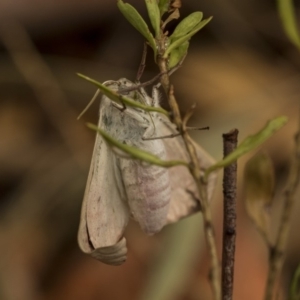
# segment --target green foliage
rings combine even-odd
[[[299,300],[300,298],[300,264],[299,264],[293,276],[292,281],[290,288],[289,300]]]
[[[146,39],[149,43],[154,52],[155,56],[156,56],[157,50],[156,42],[146,23],[139,13],[138,13],[134,7],[127,3],[124,3],[122,0],[118,0],[117,5],[120,10],[126,19],[130,22],[132,26],[138,30]]]
[[[160,11],[156,0],[145,0],[149,17],[153,28],[155,33],[155,37],[158,38],[160,37]]]
[[[158,52],[158,45],[165,45],[166,49],[161,49],[159,50],[164,59],[170,58],[169,69],[177,65],[186,55],[188,50],[190,38],[206,25],[213,17],[203,20],[203,12],[195,12],[186,17],[179,23],[170,37],[167,37],[163,34],[162,29],[168,22],[179,17],[179,12],[178,8],[170,9],[170,0],[162,0],[157,2],[157,0],[145,0],[150,21],[155,33],[155,39],[149,29],[147,24],[134,7],[127,3],[125,3],[121,0],[117,0],[118,7],[127,20],[145,37],[154,52],[155,61],[156,61]],[[169,11],[171,14],[164,23],[161,20],[162,15]]]
[[[293,0],[277,0],[279,14],[286,34],[294,45],[300,50],[300,37],[299,32],[297,28],[297,24],[295,14],[293,3]]]
[[[203,13],[201,12],[195,12],[193,13],[192,13],[181,21],[176,27],[173,33],[170,37],[171,41],[174,41],[179,38],[187,34],[195,28],[201,21],[203,17]]]
[[[288,119],[284,115],[276,118],[269,121],[264,128],[254,135],[247,137],[236,149],[223,159],[207,169],[205,173],[205,177],[215,170],[226,167],[227,166],[234,162],[243,155],[247,153],[256,148],[272,136],[287,123]]]
[[[188,50],[189,44],[189,42],[186,42],[182,44],[177,48],[175,49],[170,53],[169,63],[168,64],[169,69],[170,69],[176,66],[186,55]]]
[[[198,22],[196,26],[194,26],[192,30],[187,30],[190,28],[186,27],[182,27],[182,28],[179,33],[186,32],[185,36],[180,34],[178,38],[174,37],[171,39],[171,43],[170,44],[166,50],[164,55],[165,59],[172,51],[180,46],[186,42],[201,29],[213,18],[211,17],[209,18]],[[178,27],[180,25],[179,23]]]
[[[169,63],[169,68],[176,66],[186,55],[188,50],[189,44],[189,39],[208,23],[212,19],[210,18],[202,21],[203,16],[203,12],[194,12],[180,22],[175,29],[173,33],[170,37],[170,44],[165,53],[165,57],[170,54]]]

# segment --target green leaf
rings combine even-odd
[[[169,113],[167,111],[160,107],[154,107],[146,105],[145,105],[130,98],[120,94],[116,91],[110,89],[106,86],[103,84],[82,74],[78,73],[77,74],[78,76],[97,86],[101,91],[101,92],[113,101],[114,101],[120,104],[120,103],[124,103],[126,105],[133,107],[139,108],[149,112],[152,112],[150,111],[161,113],[169,117]]]
[[[293,44],[300,50],[300,37],[299,32],[297,28],[297,23],[295,15],[294,7],[293,2],[292,0],[278,0],[277,2],[279,14],[286,34]]]
[[[201,21],[203,17],[203,13],[201,12],[194,12],[182,20],[176,27],[173,33],[170,37],[171,40],[175,40],[187,34],[193,30]]]
[[[227,166],[234,162],[243,155],[258,147],[260,145],[273,135],[286,124],[288,120],[286,116],[280,116],[269,121],[264,128],[260,130],[257,134],[247,137],[236,149],[223,159],[207,169],[205,173],[205,177],[207,178],[209,174],[215,170],[226,167]]]
[[[156,57],[157,49],[155,40],[146,23],[141,16],[134,7],[127,3],[125,3],[121,0],[118,0],[117,5],[121,12],[124,16],[132,25],[134,27],[144,36],[149,43],[153,50]]]
[[[95,130],[96,131],[105,139],[107,143],[121,150],[132,157],[134,159],[138,159],[142,161],[144,161],[153,165],[155,165],[168,168],[174,166],[183,165],[188,167],[188,163],[184,161],[166,161],[162,160],[158,157],[157,156],[145,151],[132,146],[127,145],[120,142],[113,138],[100,128],[93,124],[87,122],[87,126],[91,129]]]
[[[269,209],[272,203],[274,190],[274,169],[273,164],[270,158],[267,154],[263,153],[257,154],[248,161],[245,167],[244,176],[244,186],[246,211],[260,232],[266,240],[266,241],[270,241],[269,234],[269,230],[270,220]]]
[[[204,20],[194,27],[194,29],[187,34],[174,40],[173,38],[173,40],[165,52],[164,57],[167,58],[167,57],[173,50],[177,48],[181,45],[187,41],[202,28],[213,18],[211,17],[209,18]]]
[[[295,271],[293,276],[292,281],[290,288],[290,291],[288,300],[299,300],[300,298],[300,264],[298,264],[296,271]]]
[[[176,66],[184,57],[187,53],[189,45],[189,42],[185,42],[177,48],[173,50],[170,54],[168,66],[169,70],[170,69]]]
[[[159,0],[158,7],[159,5],[160,14],[161,16],[166,12],[169,10],[170,1],[172,0]]]
[[[148,12],[149,18],[150,20],[155,33],[155,37],[158,38],[160,37],[160,13],[159,8],[157,2],[157,0],[145,0]]]

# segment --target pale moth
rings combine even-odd
[[[101,136],[97,134],[88,178],[82,208],[78,237],[79,245],[82,251],[107,264],[119,265],[125,262],[127,251],[124,231],[130,217],[138,222],[143,231],[150,235],[159,231],[167,224],[175,222],[182,218],[200,210],[200,202],[193,178],[185,166],[177,166],[168,168],[152,165],[132,158],[107,144]],[[160,138],[177,132],[174,125],[164,115],[154,112],[149,113],[141,109],[128,106],[126,108],[110,100],[107,96],[103,96],[101,100],[98,126],[118,141],[154,154],[164,160],[189,160],[181,136],[170,138]],[[158,91],[154,87],[152,98],[142,89],[126,92],[126,96],[148,105],[159,106]],[[199,146],[195,144],[201,168],[205,169],[214,163],[212,157]],[[111,89],[122,93],[122,89],[133,86],[133,83],[126,79],[121,79],[117,81],[108,81],[104,84]],[[215,174],[212,174],[208,182],[208,196],[210,199],[215,183]],[[148,140],[146,139],[156,137],[157,139]]]

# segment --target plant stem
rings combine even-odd
[[[224,168],[223,187],[224,202],[223,225],[222,269],[222,300],[231,300],[233,293],[234,273],[235,251],[236,229],[236,193],[237,171],[237,162],[235,162],[230,165]],[[223,139],[224,157],[236,149],[237,143],[238,130],[235,129],[223,135]]]
[[[189,155],[191,164],[190,167],[190,171],[196,183],[201,201],[204,229],[205,235],[209,250],[212,268],[211,279],[213,292],[215,300],[221,300],[220,277],[220,271],[214,232],[211,212],[208,203],[206,183],[202,180],[199,163],[194,146],[182,120],[177,102],[174,93],[174,89],[170,82],[168,73],[167,62],[161,55],[157,60],[157,62],[161,72],[164,73],[161,78],[161,84],[167,96],[172,115],[173,122],[177,127],[183,139]]]

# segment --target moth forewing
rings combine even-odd
[[[128,222],[129,216],[128,206],[124,200],[124,193],[117,187],[114,166],[115,162],[113,154],[111,150],[99,134],[97,135],[93,152],[91,164],[88,178],[82,207],[80,224],[78,236],[79,245],[83,252],[90,254],[105,263],[112,264],[122,264],[126,259],[126,242],[123,237],[123,233]],[[105,103],[103,109],[100,109],[99,126],[103,126],[103,118],[105,111]]]

